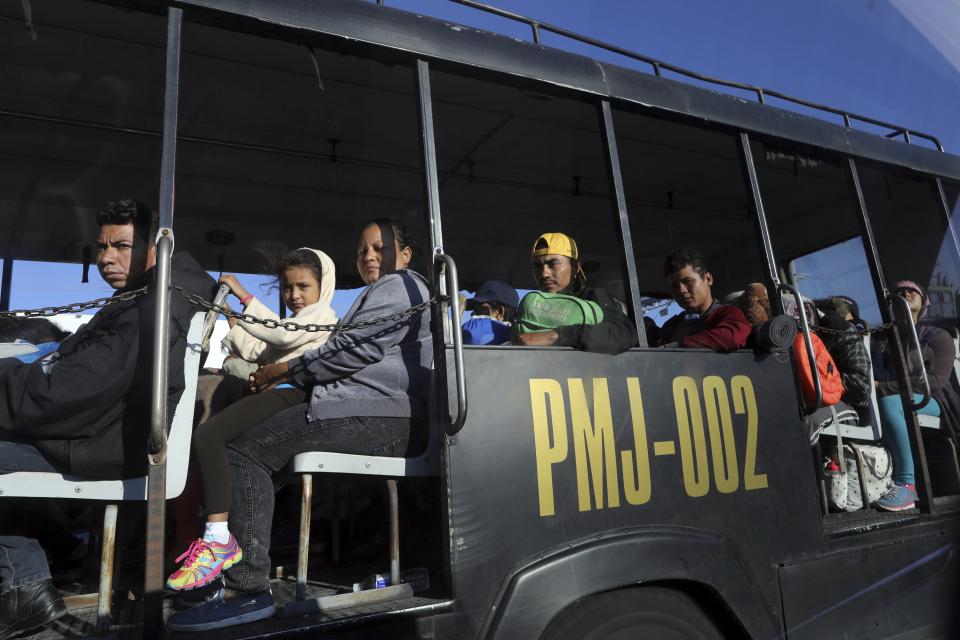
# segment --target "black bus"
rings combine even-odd
[[[957,599],[960,474],[951,430],[921,426],[905,395],[920,498],[914,510],[833,512],[827,507],[822,470],[826,445],[809,443],[795,360],[784,354],[648,347],[643,316],[661,323],[670,295],[662,276],[663,256],[683,246],[706,253],[719,295],[764,282],[777,312],[782,291],[856,294],[881,327],[895,321],[894,280],[908,277],[956,300],[960,258],[953,217],[960,209],[960,157],[944,152],[934,136],[758,88],[717,81],[756,94],[752,101],[703,86],[710,79],[622,49],[615,52],[650,65],[648,73],[540,45],[544,28],[603,47],[586,37],[531,20],[530,43],[359,0],[38,0],[0,5],[0,255],[4,262],[0,308],[7,310],[17,262],[38,260],[89,266],[95,209],[118,195],[135,194],[159,205],[162,228],[175,230],[176,251],[189,251],[211,272],[259,273],[258,247],[318,245],[335,260],[344,290],[360,285],[352,269],[356,228],[367,219],[395,215],[417,231],[428,251],[417,266],[442,294],[494,279],[531,289],[529,246],[540,233],[559,230],[578,240],[588,281],[621,299],[638,328],[638,347],[615,357],[554,347],[460,346],[450,304],[437,306],[433,436],[438,457],[421,479],[399,474],[399,504],[390,518],[400,537],[390,554],[385,524],[366,537],[381,546],[365,556],[353,545],[363,524],[387,519],[380,478],[313,470],[315,545],[297,544],[301,490],[312,486],[292,476],[289,506],[276,525],[274,593],[286,616],[209,633],[225,637],[273,637],[307,632],[345,638],[950,638]],[[165,503],[162,456],[151,468],[146,514],[133,503],[120,508],[122,556],[109,573],[99,612],[88,572],[58,578],[71,612],[35,637],[73,637],[111,631],[122,636],[159,635],[174,603],[163,596]],[[392,597],[331,601],[369,573],[385,572],[392,559],[400,574],[411,565],[425,569],[430,583]],[[92,567],[100,563],[99,523],[86,528]],[[107,501],[62,500],[65,513]],[[790,104],[819,109],[819,118],[791,111]],[[910,327],[900,322],[900,349],[908,349]],[[366,511],[351,506],[350,496],[364,496]],[[943,323],[957,336],[955,311]]]

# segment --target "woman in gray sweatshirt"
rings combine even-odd
[[[361,233],[357,250],[357,269],[367,286],[341,321],[346,328],[336,330],[325,344],[293,360],[261,367],[251,378],[252,392],[267,395],[282,395],[283,389],[270,391],[280,384],[292,384],[307,390],[307,401],[285,406],[279,397],[275,414],[245,431],[228,445],[232,479],[232,494],[218,507],[229,514],[229,528],[243,554],[231,554],[228,567],[219,559],[216,547],[199,551],[193,559],[196,572],[223,571],[229,588],[244,594],[228,601],[216,596],[202,605],[173,615],[167,626],[173,630],[189,631],[233,625],[269,617],[274,610],[269,588],[269,547],[274,505],[274,475],[281,471],[294,455],[312,450],[365,455],[408,456],[419,454],[426,442],[427,405],[433,355],[429,305],[400,319],[349,329],[349,325],[393,315],[431,299],[425,278],[407,268],[416,250],[407,230],[394,219],[380,219],[366,224]],[[249,421],[249,416],[231,415],[229,408],[213,420]]]

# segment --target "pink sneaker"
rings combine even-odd
[[[227,543],[223,544],[212,541],[206,541],[199,539],[193,542],[187,551],[177,558],[177,562],[184,561],[181,567],[170,575],[166,583],[167,588],[178,591],[192,589],[206,585],[219,576],[222,571],[231,567],[242,559],[242,552],[232,533]]]

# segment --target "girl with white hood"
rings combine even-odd
[[[338,318],[330,305],[335,291],[335,268],[331,259],[322,251],[304,247],[290,252],[282,257],[277,266],[278,279],[284,303],[292,314],[292,319],[299,324],[335,324]],[[268,328],[262,325],[244,323],[232,318],[227,318],[231,328],[222,343],[234,357],[225,361],[222,370],[224,374],[237,376],[245,380],[261,365],[285,362],[327,342],[330,332],[289,331],[282,328]],[[261,319],[281,320],[278,315],[247,291],[233,274],[227,274],[220,277],[220,283],[228,286],[243,306],[246,313]]]
[[[291,384],[284,387],[249,395],[230,405],[195,430],[192,453],[201,475],[206,523],[203,537],[194,541],[178,559],[184,565],[168,577],[167,587],[177,591],[204,586],[242,558],[242,551],[229,531],[227,519],[232,489],[232,475],[227,453],[227,444],[281,410],[307,401],[309,391]],[[335,271],[333,262],[324,252],[309,248],[301,248],[285,254],[278,264],[277,273],[284,302],[297,324],[335,324],[338,318],[330,305],[335,289]],[[247,379],[259,366],[285,362],[317,348],[328,340],[331,332],[289,331],[279,327],[271,329],[258,324],[241,323],[231,318],[231,329],[223,342],[238,357],[225,362],[224,373]],[[246,290],[234,275],[224,275],[220,279],[239,299],[246,313],[262,319],[281,320],[278,316]]]

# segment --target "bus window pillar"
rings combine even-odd
[[[609,101],[603,99],[599,105],[599,116],[608,178],[614,197],[611,201],[613,215],[619,225],[621,245],[621,256],[624,260],[627,274],[630,303],[638,334],[638,346],[643,347],[648,346],[644,324],[644,313],[641,305],[636,263],[622,176],[611,106]]]
[[[12,273],[14,260],[7,256],[3,261],[2,275],[0,275],[0,311],[10,311],[11,286],[12,280]]]

